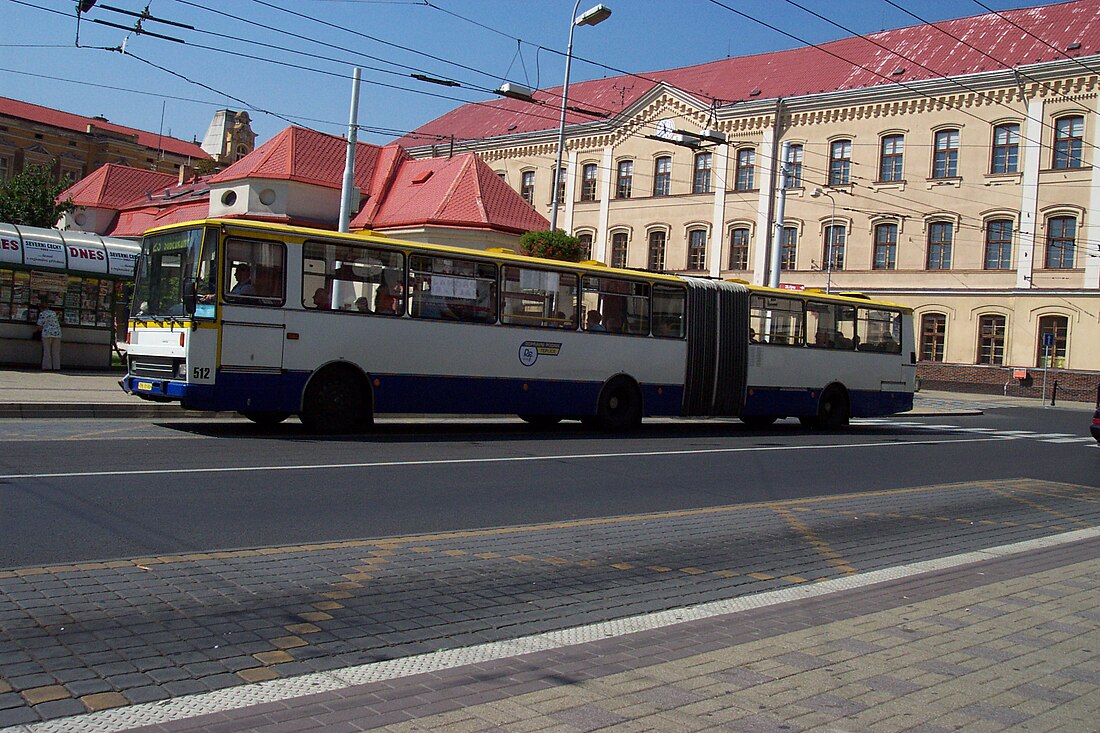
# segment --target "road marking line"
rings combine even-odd
[[[835,593],[1075,542],[1100,538],[1100,528],[1091,528],[854,575],[687,607],[592,624],[510,640],[366,664],[331,671],[265,681],[151,703],[145,703],[19,726],[7,730],[25,733],[67,733],[75,728],[90,733],[109,733],[245,708],[259,704],[283,702],[314,694],[344,690],[359,685],[399,679],[423,673],[437,672],[539,652],[561,649],[595,641],[748,611]]]
[[[601,459],[728,454],[738,453],[852,449],[859,448],[890,448],[947,444],[1001,441],[1001,437],[991,436],[980,438],[814,445],[768,446],[679,450],[575,454],[562,454],[539,456],[391,461],[333,464],[305,464],[281,466],[204,467],[164,469],[141,469],[118,471],[96,471],[13,474],[0,475],[0,480],[62,478],[108,477],[196,474],[301,471],[428,466]]]

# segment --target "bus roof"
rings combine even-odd
[[[214,226],[256,230],[272,233],[284,233],[303,238],[320,237],[331,239],[342,239],[359,243],[370,242],[406,249],[413,248],[462,256],[477,256],[495,260],[562,267],[585,272],[611,274],[673,284],[683,284],[685,280],[711,280],[705,277],[662,273],[643,270],[616,268],[594,262],[573,262],[532,257],[498,250],[475,249],[392,238],[367,231],[346,233],[323,229],[245,219],[207,218],[157,227],[146,231],[144,236],[200,226]],[[862,305],[880,305],[911,312],[911,307],[900,304],[875,300],[861,293],[844,292],[835,294],[828,294],[818,289],[794,290],[757,285],[731,279],[727,282],[738,282],[754,293]]]

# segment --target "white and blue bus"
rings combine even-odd
[[[142,242],[130,321],[126,392],[148,400],[175,401],[192,410],[235,411],[260,424],[276,424],[295,414],[313,432],[349,432],[363,428],[383,413],[510,414],[543,426],[571,418],[612,431],[633,428],[646,416],[726,416],[760,426],[788,416],[814,427],[841,428],[854,416],[882,416],[912,408],[915,377],[912,314],[905,306],[873,301],[861,295],[768,289],[739,283],[532,258],[495,250],[473,250],[241,220],[204,220],[150,230]]]

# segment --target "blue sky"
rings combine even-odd
[[[360,140],[382,144],[466,102],[494,99],[493,90],[506,80],[537,88],[561,85],[573,1],[561,0],[106,0],[82,17],[78,49],[75,0],[0,0],[0,95],[87,116],[102,115],[116,123],[200,142],[215,109],[249,109],[261,143],[292,122],[334,134],[345,133],[353,65],[364,67],[358,122],[377,131],[360,133]],[[613,16],[600,25],[575,30],[572,81],[691,65],[724,58],[804,45],[734,13],[713,0],[606,0]],[[985,13],[975,0],[893,0],[912,16],[881,0],[719,0],[725,5],[813,43],[919,23],[912,15],[931,21]],[[148,4],[151,16],[193,29],[145,20],[144,29],[185,41],[180,43],[98,24],[96,19],[132,28],[136,18],[105,9],[103,5],[138,13]],[[1050,3],[1039,0],[980,0],[994,11]],[[410,78],[415,73],[461,82],[461,87],[439,86]],[[838,25],[813,18],[793,3],[810,8]],[[125,43],[126,54],[92,47],[116,48]],[[581,11],[596,3],[582,0]]]

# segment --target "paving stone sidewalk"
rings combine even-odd
[[[887,583],[563,649],[357,687],[139,729],[147,733],[323,731],[435,731],[480,733],[610,731],[867,731],[929,733],[956,731],[1096,731],[1100,714],[1100,565],[1094,540]]]

